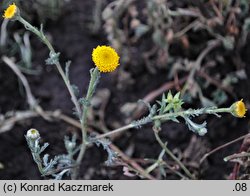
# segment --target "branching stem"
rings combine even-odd
[[[89,106],[86,104],[83,108],[83,112],[81,109],[80,105],[72,87],[69,80],[66,75],[62,68],[62,67],[59,61],[55,62],[56,67],[62,78],[66,86],[71,97],[71,99],[74,105],[81,124],[82,138],[82,146],[76,162],[78,166],[79,165],[80,165],[86,149],[87,143],[86,134],[87,136],[87,121],[86,123],[87,118],[88,108]],[[40,38],[43,43],[47,46],[51,53],[56,54],[55,50],[43,32],[42,25],[40,30],[33,26],[27,21],[20,16],[19,15],[16,19],[25,26],[26,29],[32,32]],[[94,69],[94,70],[91,75],[91,79],[88,90],[86,100],[86,102],[88,102],[92,99],[93,92],[95,89],[95,84],[99,73],[97,69]],[[73,179],[76,179],[78,175],[78,171],[79,167],[75,167],[77,168],[73,169],[72,176]]]
[[[153,117],[152,116],[152,121],[158,120],[165,121],[171,120],[174,117],[180,117],[193,115],[197,113],[197,110],[189,109],[190,110],[181,111],[177,112],[169,113],[162,115],[157,115]],[[96,137],[96,139],[100,139],[106,137],[110,137],[111,135],[119,133],[127,130],[130,129],[138,127],[138,125],[133,123],[131,123],[129,124],[104,134],[102,134]],[[226,113],[231,113],[231,109],[229,108],[217,108],[213,109],[205,109],[199,114],[209,114]]]
[[[47,46],[50,51],[50,52],[55,53],[55,49],[53,47],[50,42],[44,34],[43,33],[41,28],[40,32],[37,28],[33,26],[27,21],[20,16],[16,18],[18,19],[17,20],[23,24],[27,30],[31,31],[32,32],[40,38],[43,43]],[[73,90],[68,79],[67,78],[64,72],[60,63],[61,62],[58,62],[55,64],[57,69],[61,76],[69,92],[72,99],[72,101],[74,105],[79,116],[81,116],[81,111],[80,106],[77,100],[76,95],[75,95]]]
[[[156,131],[154,131],[155,137],[158,143],[159,143],[163,150],[164,149],[167,155],[168,154],[182,169],[190,179],[194,180],[195,178],[185,166],[175,155],[171,152],[163,142],[159,136],[158,132]]]

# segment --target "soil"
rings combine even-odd
[[[91,14],[92,6],[92,1],[88,1],[74,0],[74,3],[67,5],[64,9],[63,14],[58,21],[49,21],[44,30],[48,32],[57,51],[61,51],[61,61],[73,60],[70,72],[72,83],[80,87],[80,94],[85,94],[89,79],[89,70],[93,65],[91,58],[92,49],[98,45],[107,44],[104,34],[96,36],[91,35],[86,24]],[[48,122],[39,117],[28,120],[14,126],[10,131],[0,134],[0,163],[4,164],[4,169],[0,169],[0,179],[44,179],[40,175],[33,161],[25,140],[24,135],[29,128],[33,127],[39,130],[42,137],[42,142],[49,142],[50,145],[46,152],[53,156],[65,152],[63,140],[64,135],[69,135],[73,132],[80,132],[75,128],[65,123],[57,121],[53,122]],[[226,114],[224,118],[219,119],[213,115],[206,118],[208,125],[208,133],[205,137],[200,138],[189,131],[185,124],[171,122],[164,124],[160,135],[164,141],[168,141],[168,145],[171,150],[177,154],[186,150],[190,144],[191,139],[195,138],[198,144],[203,145],[198,148],[197,153],[202,150],[203,154],[216,147],[247,133],[248,129],[248,118],[238,119]],[[41,106],[46,110],[54,110],[59,109],[68,115],[74,117],[72,110],[73,105],[70,100],[69,95],[61,79],[54,66],[45,65],[44,60],[48,57],[48,52],[45,46],[38,42],[36,38],[32,36],[33,58],[33,64],[34,68],[42,68],[41,74],[32,76],[26,75],[34,95],[38,100]],[[118,89],[116,85],[117,79],[116,73],[112,74],[103,74],[99,84],[98,89],[106,88],[110,90],[111,94],[106,110],[105,120],[108,128],[113,129],[113,122],[119,122],[123,124],[123,117],[119,108],[127,102],[135,102],[154,90],[167,81],[167,71],[162,71],[154,75],[141,73],[134,76],[135,84],[123,89]],[[161,150],[153,135],[152,128],[148,125],[139,130],[131,130],[113,142],[127,153],[132,148],[131,158],[157,158]],[[80,174],[80,179],[140,179],[136,177],[128,177],[123,175],[122,166],[112,167],[105,166],[106,153],[100,148],[94,146],[87,150],[82,164]],[[0,113],[4,114],[9,111],[23,110],[27,110],[28,106],[17,79],[15,75],[7,66],[0,62]],[[201,179],[226,179],[232,171],[233,163],[224,163],[223,158],[239,151],[241,141],[223,149],[209,157],[205,164],[201,165],[196,175]],[[248,90],[250,87],[250,81],[239,81],[236,88],[236,93],[246,100],[250,100],[250,95]],[[250,47],[248,44],[242,53],[243,60],[248,64],[250,63],[249,53]],[[177,178],[170,174],[165,179],[175,179]],[[248,76],[250,73],[250,69],[248,65],[246,69]],[[235,100],[229,99],[227,103],[228,105]],[[193,158],[194,157],[186,157],[186,161]],[[199,107],[199,104],[195,104],[194,107]],[[198,118],[199,122],[204,118]]]

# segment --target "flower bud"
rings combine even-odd
[[[34,140],[38,139],[40,136],[39,132],[38,131],[38,130],[31,128],[33,129],[30,129],[28,130],[26,135],[27,137],[28,138]]]

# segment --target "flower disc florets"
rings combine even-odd
[[[15,4],[15,3],[12,4],[8,6],[8,7],[4,12],[4,13],[3,17],[7,19],[11,19],[15,17],[18,11],[18,9],[16,5]]]
[[[242,99],[241,100],[234,103],[231,107],[232,114],[237,117],[241,118],[245,117],[246,112],[247,110],[245,105]]]
[[[109,46],[98,46],[93,50],[92,55],[92,59],[95,64],[100,72],[112,72],[118,67],[119,63],[119,58],[120,58],[116,51],[111,47]]]

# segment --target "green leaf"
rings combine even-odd
[[[69,70],[71,63],[71,61],[67,61],[66,63],[65,70],[65,74],[67,79],[69,80]]]
[[[168,104],[165,108],[163,113],[165,113],[171,110],[173,107],[173,106],[172,103]]]
[[[79,95],[79,91],[80,92],[78,87],[77,86],[73,84],[72,86],[71,84],[71,87],[76,97],[80,96]]]
[[[161,175],[164,177],[166,177],[166,173],[164,168],[161,164],[161,166],[159,166],[159,170]]]
[[[174,101],[178,101],[180,96],[180,92],[179,92],[174,96],[173,100],[174,98]]]
[[[179,123],[179,121],[176,117],[173,117],[169,119],[173,121]]]
[[[49,54],[49,58],[45,61],[47,63],[45,64],[52,65],[53,65],[59,62],[59,59],[60,53],[56,53],[51,51]]]
[[[172,93],[171,92],[170,90],[168,93],[166,102],[169,103],[172,101],[173,97]]]
[[[174,111],[177,112],[181,109],[181,105],[179,101],[178,103],[175,103],[174,106]]]
[[[163,101],[159,102],[161,107],[160,108],[159,113],[162,114],[164,113],[164,110],[166,106],[166,102],[164,101],[166,98],[164,93],[162,96],[162,100]]]

